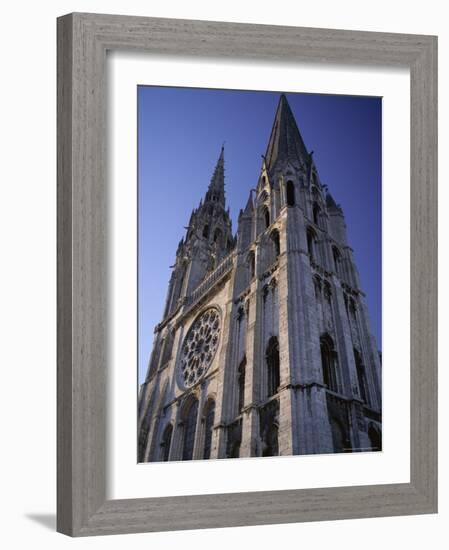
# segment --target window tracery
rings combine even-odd
[[[219,342],[221,327],[221,321],[219,312],[216,308],[212,307],[203,312],[194,322],[190,328],[186,336],[182,347],[180,367],[182,380],[185,387],[191,387],[206,373],[210,366],[217,350]]]

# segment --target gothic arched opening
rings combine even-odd
[[[313,216],[313,221],[315,225],[319,226],[321,209],[320,208],[320,207],[316,202],[314,203],[313,204],[312,212]]]
[[[206,224],[203,228],[203,232],[202,234],[204,238],[209,238],[209,225]]]
[[[198,400],[194,398],[187,405],[184,415],[183,424],[184,422],[183,437],[182,460],[191,460],[193,457],[193,453],[195,440],[196,428],[198,409]]]
[[[381,433],[379,429],[372,424],[371,425],[368,431],[368,436],[370,440],[371,444],[372,451],[381,451],[382,449],[382,442]]]
[[[254,278],[255,274],[255,255],[253,251],[251,251],[248,255],[248,266],[249,270],[250,280]]]
[[[290,180],[288,180],[286,186],[286,194],[287,206],[294,206],[295,204],[295,194],[294,183]]]
[[[366,377],[365,368],[363,364],[361,356],[358,350],[354,348],[353,350],[358,380],[358,383],[360,391],[360,395],[363,402],[367,403],[367,384]]]
[[[213,241],[219,245],[221,244],[221,238],[222,234],[220,229],[218,228],[217,228],[214,233]]]
[[[349,300],[349,312],[353,320],[356,321],[357,319],[357,307],[354,299],[351,297]]]
[[[337,274],[337,275],[341,277],[342,273],[341,272],[341,254],[337,247],[333,245],[332,250],[335,267],[335,270]]]
[[[280,238],[278,229],[271,232],[271,239],[273,243],[275,256],[277,258],[280,254]]]
[[[268,208],[265,206],[262,211],[263,218],[265,226],[265,230],[266,229],[270,226],[270,214]]]
[[[316,260],[316,234],[314,230],[310,227],[308,228],[307,229],[307,243],[308,253],[311,259],[312,260]]]
[[[276,336],[272,336],[269,341],[267,346],[266,353],[267,377],[267,393],[269,397],[277,393],[280,383],[280,368],[279,349],[279,345],[278,340]]]
[[[203,459],[209,459],[211,454],[212,438],[213,432],[213,428],[215,416],[215,400],[209,399],[205,407],[204,420],[205,420],[204,425],[204,448]]]
[[[167,461],[169,460],[169,456],[171,444],[173,430],[173,426],[170,422],[166,427],[163,434],[161,444],[161,449],[162,459],[163,461]]]
[[[238,368],[238,374],[237,378],[238,384],[238,413],[242,412],[244,405],[245,382],[246,368],[246,356],[245,354]]]
[[[337,372],[337,356],[332,338],[327,333],[320,338],[320,346],[322,367],[323,381],[331,391],[338,392],[339,388]]]

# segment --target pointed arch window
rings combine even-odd
[[[358,382],[360,391],[360,395],[363,402],[367,403],[367,382],[366,377],[365,368],[363,364],[361,356],[358,350],[354,348],[353,350],[356,367]]]
[[[351,297],[349,300],[349,312],[354,322],[357,320],[357,307],[354,299]]]
[[[245,380],[246,372],[246,356],[245,354],[238,368],[238,413],[241,413],[244,407]]]
[[[251,251],[248,256],[248,264],[249,270],[250,280],[254,278],[255,274],[255,255],[254,251]]]
[[[205,238],[209,238],[209,226],[210,225],[206,224],[203,229],[203,237]]]
[[[286,194],[287,206],[291,207],[295,205],[295,190],[293,181],[289,180],[286,185]]]
[[[280,254],[280,239],[279,232],[278,230],[274,230],[271,234],[271,238],[273,243],[275,255],[276,259]]]
[[[219,246],[221,243],[221,238],[222,234],[220,229],[218,228],[217,228],[214,233],[214,237],[213,238],[214,242],[218,244]]]
[[[307,242],[308,252],[312,261],[316,261],[316,234],[314,230],[310,227],[307,230]]]
[[[262,211],[265,227],[266,230],[270,225],[270,216],[269,209],[265,206]]]
[[[333,246],[332,249],[333,257],[335,266],[335,270],[337,274],[337,275],[341,277],[342,273],[341,264],[341,254],[339,250],[336,246]]]
[[[172,437],[173,427],[171,423],[169,423],[166,427],[164,431],[161,443],[162,462],[163,461],[167,461],[169,460],[169,456],[171,444]]]
[[[313,205],[312,209],[313,219],[314,224],[318,226],[320,225],[320,219],[321,209],[317,202],[314,202]]]
[[[198,401],[194,398],[188,405],[184,417],[184,430],[183,437],[182,460],[190,460],[193,458],[193,454],[195,439],[196,428],[198,409]]]
[[[267,391],[269,397],[277,393],[280,383],[280,369],[279,346],[278,340],[276,336],[272,336],[269,341],[267,346],[266,353],[267,379]]]
[[[322,367],[323,381],[331,391],[338,392],[339,390],[339,385],[337,371],[337,356],[333,340],[327,333],[320,338],[320,346]]]
[[[209,459],[211,455],[212,439],[214,422],[215,418],[215,401],[211,399],[207,403],[205,409],[205,413],[204,417],[205,421],[205,425],[204,432],[205,430],[204,441],[204,446],[203,459]]]

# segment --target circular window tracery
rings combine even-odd
[[[211,364],[218,346],[221,327],[221,320],[219,311],[214,307],[206,310],[196,319],[190,328],[184,340],[181,352],[181,360],[180,365],[181,379],[185,387],[190,387],[196,383],[207,371]]]

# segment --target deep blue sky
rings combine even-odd
[[[258,92],[138,86],[139,255],[139,380],[143,381],[152,347],[154,326],[161,320],[169,278],[178,242],[184,235],[191,211],[205,194],[223,142],[225,142],[225,167],[226,201],[230,207],[234,233],[239,209],[245,206],[250,189],[256,187],[261,165],[261,155],[265,153],[279,98],[280,92]],[[371,318],[372,331],[381,350],[381,98],[367,97],[288,93],[287,97],[308,151],[314,150],[314,159],[323,184],[327,184],[337,203],[341,203],[346,219],[349,243],[353,248]]]

